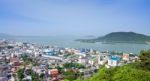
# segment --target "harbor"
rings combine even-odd
[[[71,72],[72,77],[75,79],[80,78],[86,78],[91,76],[97,72],[102,66],[104,66],[109,69],[109,68],[121,66],[138,61],[139,59],[137,54],[121,52],[107,51],[101,51],[93,49],[83,48],[66,48],[54,46],[45,45],[39,45],[31,43],[22,42],[18,42],[10,40],[0,40],[0,60],[1,66],[0,70],[3,72],[1,72],[0,81],[5,78],[5,81],[14,81],[14,79],[20,81],[20,79],[25,80],[32,81],[32,80],[34,76],[32,76],[32,72],[36,74],[43,77],[45,81],[51,81],[57,80],[55,81],[60,81],[64,79],[71,74],[66,74],[67,73]],[[22,70],[26,71],[30,70],[30,72],[26,74],[23,74],[24,77],[20,78],[18,72],[18,71]]]

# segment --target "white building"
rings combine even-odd
[[[108,53],[101,53],[97,56],[98,58],[98,64],[103,65],[108,61],[109,57],[110,57]]]
[[[120,57],[116,55],[112,56],[111,57],[108,61],[108,65],[111,66],[118,66],[120,61]]]
[[[118,61],[116,60],[109,59],[108,61],[108,65],[111,66],[118,66]]]
[[[130,54],[123,54],[123,55],[122,59],[126,61],[129,61],[130,56],[128,55]]]
[[[84,57],[80,56],[78,60],[78,63],[86,63],[86,59]]]

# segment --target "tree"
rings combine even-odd
[[[24,78],[24,74],[22,73],[24,73],[24,69],[20,69],[17,71],[17,75],[20,80],[22,80]]]
[[[64,66],[64,68],[79,68],[77,69],[85,68],[85,66],[81,64],[77,63],[65,63]]]
[[[40,78],[43,80],[45,75],[44,74],[40,74]]]
[[[75,75],[75,72],[74,72],[70,70],[71,71],[64,72],[63,74],[64,78],[70,81],[73,81],[77,79]]]
[[[12,46],[7,46],[8,50],[9,49],[15,48]]]
[[[140,56],[139,56],[141,61],[139,65],[141,65],[139,66],[145,70],[149,70],[150,72],[150,50],[144,51],[143,49],[140,54]]]
[[[32,81],[40,81],[39,76],[37,73],[33,72],[31,73],[32,79]]]

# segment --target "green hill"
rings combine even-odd
[[[145,35],[132,32],[115,32],[108,34],[104,36],[93,39],[79,39],[76,41],[85,42],[89,42],[94,43],[95,42],[110,43],[149,43],[150,41],[150,36]]]
[[[104,67],[100,68],[99,72],[95,74],[91,77],[83,80],[75,80],[78,81],[150,81],[150,50],[146,51],[141,51],[141,53],[139,57],[140,57],[140,61],[120,67],[117,67],[108,69]]]
[[[150,72],[134,68],[129,65],[126,65],[126,66],[114,68],[109,69],[105,68],[104,67],[99,70],[99,72],[92,77],[84,80],[75,80],[78,81],[150,81]]]

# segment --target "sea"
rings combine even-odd
[[[95,43],[86,43],[75,41],[77,39],[83,38],[79,36],[18,36],[14,38],[14,40],[22,42],[26,42],[38,44],[43,45],[48,45],[61,47],[68,48],[84,48],[93,49],[101,51],[113,51],[120,52],[129,53],[140,54],[141,49],[142,50],[146,50],[150,49],[150,44],[134,44],[124,43],[108,44],[104,44],[99,42]]]

